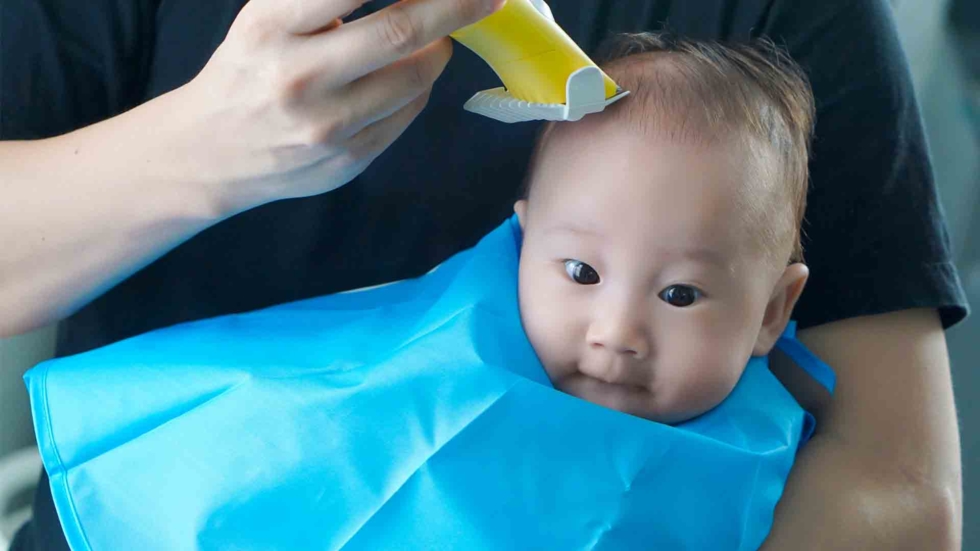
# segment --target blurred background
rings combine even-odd
[[[960,421],[964,474],[964,550],[980,551],[980,186],[980,0],[892,0],[896,23],[908,57],[930,144],[940,195],[947,216],[954,254],[976,314],[947,333]],[[36,454],[27,397],[21,377],[24,371],[51,355],[54,344],[54,328],[46,328],[31,334],[0,340],[0,549],[7,549],[7,541],[29,512],[33,488],[11,483],[20,477],[29,482],[36,480],[40,463]]]

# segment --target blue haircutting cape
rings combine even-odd
[[[479,242],[421,278],[158,330],[79,355],[45,362],[26,374],[38,442],[60,519],[73,550],[287,549],[291,550],[754,549],[765,539],[795,454],[812,429],[810,418],[768,370],[766,358],[752,358],[732,395],[713,411],[678,426],[663,425],[591,404],[553,389],[523,332],[518,312],[517,281],[520,229],[513,217]],[[809,361],[790,329],[779,344],[794,357]]]

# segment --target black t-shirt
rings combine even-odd
[[[461,110],[473,92],[500,85],[492,72],[477,56],[457,45],[452,61],[437,83],[428,106],[403,136],[360,176],[337,191],[316,197],[276,202],[242,213],[198,234],[65,320],[59,330],[58,355],[77,353],[159,327],[422,274],[499,224],[511,212],[538,124],[505,125]],[[611,32],[669,29],[687,36],[737,41],[765,35],[784,45],[810,75],[818,110],[804,238],[805,255],[812,274],[794,315],[802,327],[857,316],[918,307],[937,307],[946,327],[966,316],[966,302],[951,260],[916,102],[888,5],[884,0],[563,0],[550,3],[558,23],[588,52]],[[243,0],[4,0],[0,23],[0,140],[54,136],[117,114],[189,81],[205,64],[235,18]],[[44,477],[35,499],[35,520],[19,534],[15,549],[66,549]],[[374,0],[367,9],[378,9],[391,0]]]

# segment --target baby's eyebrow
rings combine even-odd
[[[722,269],[728,269],[730,265],[730,261],[727,255],[715,249],[706,247],[694,247],[690,248],[681,248],[669,250],[663,253],[666,258],[679,258],[712,265]]]
[[[653,253],[668,259],[679,259],[692,261],[714,266],[723,270],[731,269],[731,260],[728,255],[717,249],[709,247],[694,246],[690,247],[666,248]],[[603,237],[602,233],[592,228],[575,224],[571,222],[564,222],[544,229],[544,234],[568,233],[590,237]]]
[[[545,233],[549,234],[554,233],[571,233],[594,237],[598,237],[602,235],[601,233],[593,229],[566,222],[546,229]]]

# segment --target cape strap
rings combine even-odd
[[[776,343],[776,347],[788,356],[800,367],[829,392],[833,394],[836,383],[836,375],[832,368],[818,357],[796,338],[796,321],[790,321],[786,329]]]

